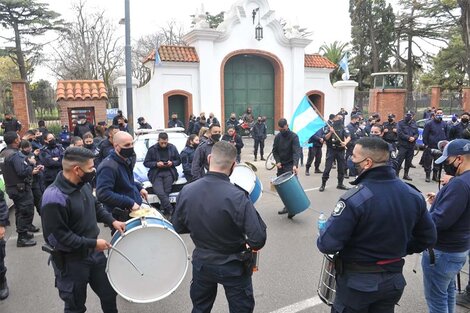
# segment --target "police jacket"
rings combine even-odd
[[[289,129],[287,131],[278,133],[275,137],[272,150],[273,156],[276,162],[277,163],[281,163],[281,165],[292,165],[297,167],[299,162],[299,158],[301,151],[298,135]]]
[[[398,145],[401,146],[410,148],[414,147],[419,135],[418,127],[415,121],[411,120],[408,124],[405,120],[400,120],[397,125]],[[410,142],[409,140],[410,137],[414,137],[416,141]]]
[[[43,230],[43,234],[45,241],[58,250],[65,252],[76,252],[81,250],[94,249],[100,231],[97,222],[101,222],[110,225],[114,222],[114,218],[103,207],[96,199],[93,195],[91,185],[81,183],[77,185],[73,184],[64,177],[62,172],[60,172],[54,182],[47,188],[42,197],[41,216]]]
[[[22,124],[17,120],[13,118],[10,120],[4,120],[2,124],[1,123],[1,128],[5,130],[4,131],[5,133],[11,131],[17,132],[21,130],[22,126]]]
[[[98,146],[98,154],[95,159],[95,164],[97,168],[101,162],[114,150],[113,144],[108,140],[110,139],[104,139]]]
[[[252,135],[253,139],[258,140],[262,140],[266,139],[267,135],[267,128],[265,123],[264,122],[258,123],[260,122],[255,122],[252,128]]]
[[[447,252],[462,252],[470,249],[470,171],[467,171],[462,174],[451,179],[448,184],[444,185],[437,194],[430,211],[431,216],[437,228],[437,242],[435,246],[436,249]]]
[[[354,123],[349,123],[346,127],[348,131],[351,138],[351,139],[347,145],[348,150],[349,149],[353,149],[357,141],[362,137],[363,137],[363,132],[361,128],[360,130],[359,123],[353,124]]]
[[[193,256],[193,262],[200,262],[212,264],[224,264],[238,259],[238,254],[245,250],[246,244],[257,250],[262,248],[266,241],[266,226],[251,202],[246,192],[231,183],[228,176],[222,173],[208,172],[204,177],[190,184],[185,185],[178,195],[176,207],[172,219],[173,226],[178,233],[189,233],[195,245]]]
[[[346,150],[344,149],[347,148],[342,146],[340,140],[344,142],[346,138],[350,137],[350,133],[347,127],[346,129],[342,124],[336,123],[332,125],[336,133],[336,136],[333,132],[328,140],[326,140],[327,147],[331,149],[331,148],[337,150]],[[328,131],[329,133],[329,128],[326,128]]]
[[[181,153],[180,155],[182,167],[183,167],[183,172],[186,173],[191,173],[191,166],[193,161],[194,155],[196,149],[194,147],[190,146],[185,146],[185,147]]]
[[[207,160],[207,156],[212,152],[212,148],[215,143],[210,138],[203,143],[199,145],[195,152],[191,168],[191,174],[194,180],[201,178],[209,168]]]
[[[70,144],[70,133],[71,132],[63,130],[59,135],[59,140],[60,144],[64,147],[65,150]]]
[[[133,169],[135,162],[135,158],[130,158],[126,160],[117,155],[115,151],[112,151],[108,157],[102,161],[97,170],[96,181],[96,194],[99,201],[102,202],[106,209],[110,212],[116,207],[123,209],[130,209],[136,203],[141,206],[142,203],[142,198],[140,194],[142,187],[140,183],[134,181],[133,173]]]
[[[339,252],[340,257],[347,263],[375,263],[379,261],[398,259],[410,254],[420,252],[434,244],[436,240],[436,230],[423,197],[417,190],[401,181],[390,166],[380,166],[362,172],[352,184],[358,185],[342,195],[325,227],[317,241],[317,245],[320,251],[326,254],[332,254]],[[400,269],[403,263],[399,261]]]
[[[96,136],[95,132],[94,127],[92,124],[87,121],[83,124],[77,124],[75,128],[74,129],[74,136],[84,137],[83,136],[84,134],[88,132],[92,132],[94,138]]]
[[[180,127],[184,128],[184,124],[179,120],[175,120],[171,119],[168,122],[168,128]]]
[[[448,129],[448,124],[443,121],[438,122],[438,121],[434,119],[426,123],[424,127],[423,134],[423,143],[430,148],[436,148],[439,141],[447,139]]]
[[[190,119],[188,122],[188,128],[186,132],[188,135],[193,134],[193,130],[195,123],[195,119]]]
[[[385,129],[389,130],[386,132],[384,132],[383,137],[384,140],[389,143],[393,143],[397,141],[398,137],[398,133],[397,124],[396,122],[385,122],[383,123],[383,127],[384,131]],[[396,132],[393,131],[395,128]]]
[[[237,151],[237,154],[241,154],[241,150],[244,146],[244,144],[242,138],[242,137],[235,133],[233,136],[227,135],[229,134],[224,134],[221,140],[229,142],[235,144],[235,147]]]
[[[32,177],[33,165],[29,163],[25,155],[23,154],[17,149],[9,147],[0,152],[0,166],[2,171],[6,189],[6,192],[10,194],[15,191],[20,184],[23,184],[22,188],[24,189],[25,185],[31,186],[32,181]]]
[[[42,149],[43,146],[42,143],[38,140],[35,139],[31,141],[32,149],[33,151],[38,149]]]
[[[456,125],[451,127],[449,131],[449,141],[456,139],[463,138],[463,131],[468,128],[470,123],[464,123],[460,122]]]
[[[146,123],[139,123],[139,125],[138,129],[152,129],[152,126],[150,124]]]
[[[54,181],[57,175],[62,169],[62,160],[64,151],[62,146],[58,144],[53,147],[49,146],[44,146],[41,150],[39,156],[40,161],[44,166],[44,177],[45,181]],[[53,158],[58,158],[58,160],[53,160]]]
[[[200,135],[199,134],[199,132],[202,127],[207,127],[207,124],[205,123],[200,123],[199,121],[195,123],[192,130],[192,134]]]
[[[231,126],[233,126],[237,131],[239,124],[239,120],[235,118],[236,119],[231,119],[231,118],[226,121],[226,125],[225,125],[227,129]]]
[[[2,226],[4,227],[9,225],[9,211],[5,200],[4,193],[1,189],[0,192],[0,226]]]
[[[164,171],[170,171],[175,182],[178,178],[178,174],[176,168],[178,166],[181,164],[181,159],[176,147],[173,144],[169,143],[165,149],[160,148],[158,142],[148,149],[143,165],[149,169],[148,176],[149,180],[153,183],[158,173]],[[163,162],[170,161],[174,164],[170,167],[162,168],[158,168],[156,164],[161,161]]]
[[[309,138],[308,143],[313,145],[313,147],[322,147],[323,144],[324,143],[319,140],[322,139],[323,139],[323,129],[319,129],[318,131]]]

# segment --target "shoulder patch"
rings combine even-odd
[[[347,200],[353,196],[360,191],[364,186],[361,184],[360,184],[350,189],[345,193],[341,196],[342,201],[343,200]]]
[[[346,206],[346,205],[344,201],[339,201],[336,205],[333,211],[332,216],[338,216],[342,213]]]

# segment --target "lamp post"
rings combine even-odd
[[[134,122],[133,113],[132,76],[131,50],[130,35],[130,5],[129,0],[125,0],[125,58],[126,80],[126,94],[128,126],[128,129],[131,135],[134,133],[133,120]]]
[[[256,15],[258,14],[258,23],[256,27],[255,28],[255,39],[259,41],[263,39],[263,29],[260,23],[260,18],[259,7],[255,9],[253,9],[252,14],[253,23],[254,25]]]

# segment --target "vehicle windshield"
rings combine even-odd
[[[143,162],[145,158],[148,148],[157,143],[158,138],[158,134],[152,134],[150,135],[146,135],[138,137],[134,144],[134,148],[137,158],[136,162]],[[182,133],[168,133],[169,140],[168,141],[174,145],[175,145],[179,153],[183,150],[186,144],[187,138],[186,134]]]

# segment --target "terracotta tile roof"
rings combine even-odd
[[[62,80],[57,82],[56,100],[81,100],[90,99],[95,100],[108,99],[107,91],[103,80]]]
[[[174,62],[186,62],[199,63],[199,59],[196,51],[194,47],[188,46],[173,46],[161,45],[158,49],[158,51],[161,61]],[[147,57],[143,62],[144,63],[151,61],[155,61],[155,49]]]
[[[305,67],[314,68],[323,68],[334,69],[338,66],[332,62],[325,57],[322,56],[318,54],[306,54],[305,57],[304,61],[304,65]]]

